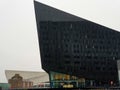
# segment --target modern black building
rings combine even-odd
[[[65,12],[54,8],[35,1],[34,3],[37,26],[38,36],[39,42],[42,67],[47,73],[49,73],[51,85],[51,87],[77,87],[98,86],[104,86],[117,85],[118,83],[118,77],[117,60],[120,59],[120,32],[118,32],[114,30],[104,26],[95,23]]]

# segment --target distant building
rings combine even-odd
[[[79,87],[98,86],[117,86],[118,84],[118,73],[117,62],[120,58],[120,32],[114,30],[104,26],[95,23],[65,12],[43,4],[36,1],[34,3],[35,7],[35,11],[37,26],[38,35],[40,50],[41,57],[42,67],[49,75],[50,77],[51,87]]]
[[[28,81],[27,79],[27,81],[23,80],[23,79],[19,74],[15,74],[12,78],[8,80],[9,85],[10,83],[11,89],[12,89],[16,88],[14,89],[19,88],[31,88],[33,86],[33,82],[32,81]]]
[[[8,82],[11,86],[11,88],[22,88],[22,85],[23,79],[19,74],[15,74],[12,78],[8,80]]]
[[[31,88],[35,86],[39,87],[39,84],[44,83],[49,83],[49,78],[47,73],[46,72],[42,72],[28,71],[23,71],[11,70],[7,70],[5,71],[6,77],[7,78],[9,85],[10,83],[11,88]]]

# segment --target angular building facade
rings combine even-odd
[[[42,64],[42,68],[48,73],[50,77],[51,87],[78,87],[97,86],[106,86],[117,85],[118,83],[118,77],[117,60],[120,59],[120,33],[107,27],[100,25],[95,23],[65,12],[54,8],[35,1],[34,3],[37,26],[38,35],[40,50],[41,60]]]

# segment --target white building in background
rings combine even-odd
[[[23,76],[23,80],[26,81],[32,81],[33,82],[33,86],[41,84],[40,85],[42,84],[40,83],[49,83],[49,77],[47,73],[46,72],[42,72],[28,71],[24,71],[10,70],[5,70],[5,74],[8,81],[10,80],[8,79],[11,79],[15,74],[19,74],[22,78]]]

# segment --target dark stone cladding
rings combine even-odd
[[[40,48],[40,52],[42,64],[42,68],[49,73],[49,71],[51,71],[63,73],[73,75],[80,77],[85,77],[83,78],[101,81],[104,80],[104,81],[108,81],[112,80],[116,82],[118,81],[118,77],[117,60],[120,59],[120,33],[116,31],[106,27],[87,20],[78,17],[62,11],[40,3],[35,1],[34,3],[35,5],[35,10],[37,25],[39,44]]]

